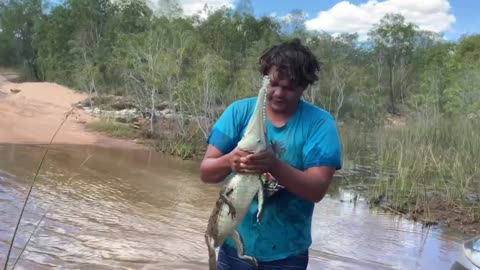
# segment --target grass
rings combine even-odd
[[[463,222],[480,222],[480,211],[476,197],[479,193],[480,171],[480,141],[477,136],[480,132],[480,123],[474,120],[464,119],[447,119],[438,117],[413,119],[408,122],[406,127],[398,128],[379,128],[374,132],[376,155],[376,161],[379,175],[374,186],[371,190],[372,197],[378,202],[380,197],[391,208],[396,211],[410,214],[421,220],[426,221],[438,219],[438,211],[453,211],[460,212],[463,217]]]
[[[17,83],[27,82],[30,81],[34,81],[34,79],[29,76],[28,75],[22,68],[16,67],[0,67],[0,74],[4,76],[8,82]]]
[[[205,138],[203,136],[200,130],[193,121],[183,127],[183,131],[174,132],[170,132],[176,130],[174,124],[166,122],[165,120],[161,129],[164,132],[159,132],[155,138],[153,145],[155,149],[164,153],[170,155],[183,159],[191,159],[196,160],[204,155],[206,148]]]
[[[12,68],[4,67],[0,67],[0,73],[11,73],[16,71]]]
[[[140,131],[139,131],[132,127],[128,124],[118,122],[111,120],[96,120],[86,124],[86,128],[100,132],[104,132],[110,136],[117,138],[128,139],[132,139],[140,137]]]
[[[344,162],[344,164],[347,160],[355,164],[364,163],[364,160],[369,158],[373,152],[372,149],[372,141],[371,131],[366,127],[354,124],[350,124],[347,126],[342,126],[338,127],[338,131],[342,147],[341,148],[341,154]]]
[[[170,155],[184,159],[193,159],[197,158],[203,154],[205,146],[198,129],[193,126],[183,132],[174,132],[175,128],[173,125],[163,124],[157,134],[154,135],[149,132],[148,127],[143,126],[138,129],[132,127],[128,124],[122,123],[112,120],[103,119],[93,121],[86,124],[87,129],[102,132],[112,137],[124,139],[140,139],[145,140],[145,143],[151,145],[157,150]]]

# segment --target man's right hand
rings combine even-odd
[[[241,150],[237,147],[229,153],[225,155],[214,146],[213,145],[209,145],[205,154],[205,156],[200,166],[200,176],[202,181],[208,183],[215,183],[224,180],[232,171],[235,173],[247,173],[244,166],[245,164],[241,162],[241,159],[249,155],[250,153]]]
[[[231,169],[234,173],[247,173],[242,165],[241,158],[249,155],[252,153],[241,150],[237,147],[229,153],[229,161]]]

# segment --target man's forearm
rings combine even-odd
[[[200,167],[200,176],[202,181],[208,183],[215,183],[221,181],[231,173],[231,169],[229,161],[229,154],[216,158],[208,158],[204,159]]]
[[[281,185],[285,186],[286,189],[300,197],[308,201],[317,202],[323,198],[327,191],[332,177],[326,173],[317,173],[319,172],[312,173],[299,170],[281,161],[277,161],[274,171],[271,173],[273,177],[277,179]]]

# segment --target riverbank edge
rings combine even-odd
[[[144,149],[153,149],[176,158],[180,158],[184,160],[200,161],[206,149],[206,141],[197,137],[194,141],[183,140],[179,145],[177,141],[172,145],[172,138],[163,137],[162,135],[153,135],[147,132],[142,131],[142,126],[135,123],[126,123],[117,121],[118,118],[106,117],[91,114],[96,110],[92,107],[90,111],[85,111],[84,107],[78,106],[78,104],[72,104],[72,106],[92,116],[94,119],[88,122],[82,123],[87,132],[99,133],[111,138],[117,139],[128,144],[134,143]],[[465,218],[467,215],[460,209],[455,209],[439,200],[428,205],[428,215],[423,211],[414,210],[408,211],[394,207],[387,202],[378,203],[380,198],[375,198],[375,192],[366,194],[371,207],[385,210],[413,221],[419,222],[427,226],[442,226],[450,228],[455,228],[462,233],[470,235],[479,233],[480,222],[469,223]],[[405,126],[404,122],[391,116],[387,116],[386,123],[396,126]],[[113,124],[113,128],[104,128],[107,122]],[[117,133],[118,127],[125,128],[123,132]],[[126,135],[125,130],[132,133]],[[164,117],[166,113],[162,113],[161,117]],[[84,102],[90,99],[89,96]],[[171,113],[170,109],[167,113]]]
[[[433,200],[422,209],[413,207],[404,207],[400,208],[395,206],[385,199],[377,197],[375,191],[367,192],[364,194],[367,200],[367,203],[371,208],[388,212],[394,215],[400,216],[408,220],[420,223],[427,227],[433,226],[433,227],[453,229],[469,237],[480,234],[480,222],[476,221],[472,222],[468,217],[463,208],[448,204],[444,201],[440,199]],[[154,139],[148,138],[136,138],[146,145],[172,157],[197,162],[201,161],[203,155],[195,155],[186,157],[185,155],[178,153],[167,147],[159,147],[162,143],[162,137],[160,136]],[[203,153],[206,149],[206,143],[198,145],[198,142],[192,142],[189,148],[194,148]],[[100,121],[108,121],[106,120],[97,120]],[[106,132],[107,136],[110,133]]]

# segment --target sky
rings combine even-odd
[[[402,14],[407,20],[416,24],[422,29],[441,33],[446,40],[456,41],[463,35],[480,34],[480,0],[350,0],[346,1],[332,0],[250,0],[252,5],[253,13],[257,16],[274,16],[280,19],[286,16],[293,10],[302,10],[307,16],[306,29],[323,31],[333,34],[358,32],[361,38],[366,36],[367,31],[387,12],[394,12]],[[239,2],[249,0],[178,0],[182,6],[185,15],[191,15],[203,9],[206,4],[213,10],[224,6],[235,8]],[[158,3],[163,0],[145,0]],[[58,3],[64,0],[51,0]]]
[[[307,15],[306,28],[310,30],[321,30],[332,34],[357,32],[361,36],[366,34],[373,24],[378,22],[383,15],[388,12],[394,12],[402,14],[407,20],[416,24],[422,29],[442,33],[445,39],[454,41],[459,39],[462,35],[480,33],[480,16],[478,12],[480,8],[480,0],[351,0],[347,1],[323,0],[251,0],[255,16],[275,16],[280,18],[285,16],[294,9],[300,9]],[[179,0],[186,14],[194,13],[206,4],[213,9],[223,6],[235,7],[241,0]]]

